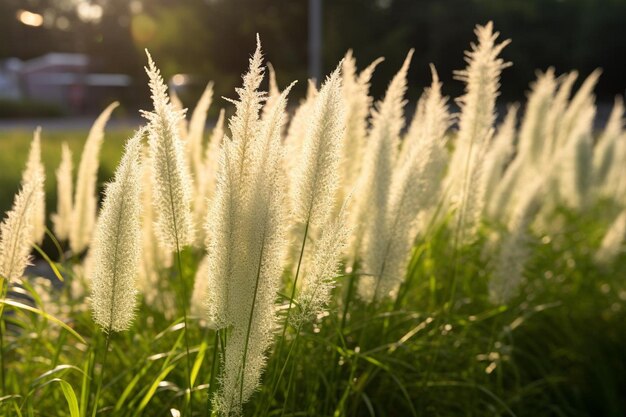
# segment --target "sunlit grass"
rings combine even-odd
[[[0,281],[0,415],[35,416],[333,416],[622,416],[626,411],[622,396],[626,385],[626,300],[624,228],[615,220],[624,209],[622,174],[626,151],[620,102],[606,130],[593,137],[595,72],[569,100],[574,75],[557,79],[551,71],[540,75],[519,130],[512,117],[494,138],[495,108],[500,71],[505,68],[491,23],[476,30],[479,42],[468,55],[468,69],[460,74],[466,86],[459,126],[450,128],[447,100],[441,96],[437,72],[405,134],[404,96],[411,53],[374,109],[367,94],[370,73],[358,78],[351,55],[317,93],[312,88],[287,130],[282,124],[286,96],[272,83],[268,101],[260,90],[263,61],[259,39],[226,132],[217,126],[207,144],[203,134],[207,103],[186,124],[175,100],[170,101],[155,64],[149,61],[153,107],[148,126],[133,138],[115,181],[107,190],[93,240],[90,230],[79,250],[49,233],[39,254],[48,253],[25,278]],[[20,181],[31,132],[12,132],[0,137],[3,200],[7,209]],[[67,140],[74,153],[75,167],[88,132],[44,132],[42,142],[49,213],[55,210],[54,170],[60,161],[60,141]],[[84,200],[100,198],[104,180],[109,180],[131,131],[106,132],[96,192],[85,191]],[[342,154],[345,102],[352,104],[353,149]],[[114,329],[105,316],[93,322],[102,301],[111,322],[116,312],[135,318]],[[11,238],[29,250],[32,238],[3,226],[0,244]],[[29,232],[33,213],[20,204],[22,214],[12,228]],[[57,278],[37,278],[46,265],[57,273]],[[94,214],[84,205],[75,205],[72,214]],[[145,132],[149,137],[147,154],[138,155]],[[336,175],[340,169],[355,174],[350,183]],[[193,239],[193,228],[203,229],[208,239]],[[502,248],[510,235],[518,237],[506,253]],[[84,175],[85,189],[94,189],[91,175]],[[609,247],[609,256],[598,258],[599,248]],[[36,173],[25,184],[40,184]],[[617,239],[606,239],[608,229],[616,232]],[[193,131],[198,142],[189,147]],[[13,255],[2,249],[2,260]],[[86,160],[96,161],[96,150]]]
[[[5,212],[10,208],[13,196],[17,190],[28,153],[29,146],[33,136],[33,132],[22,129],[7,131],[0,131],[0,165],[2,169],[2,175],[0,175],[0,211]],[[73,154],[74,166],[77,166],[83,146],[89,130],[53,130],[47,131],[43,129],[42,134],[42,159],[46,172],[46,203],[49,211],[56,207],[56,190],[55,171],[60,161],[61,149],[61,143],[66,140]],[[99,181],[100,186],[111,177],[122,153],[124,141],[132,135],[132,130],[111,129],[107,132],[101,152],[101,161],[99,173]]]

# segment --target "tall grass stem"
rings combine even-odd
[[[182,269],[181,252],[178,240],[178,236],[176,236],[176,245],[177,265],[180,282],[181,295],[180,293],[181,301],[181,305],[183,314],[184,334],[186,353],[186,363],[187,383],[188,389],[185,396],[185,404],[184,409],[189,411],[189,415],[192,415],[193,411],[191,398],[192,390],[191,365],[188,331],[187,308],[187,291]]]
[[[106,333],[105,350],[104,348],[103,358],[101,364],[101,369],[98,378],[93,408],[92,411],[92,417],[95,417],[97,414],[99,400],[102,386],[104,373],[106,366],[107,356],[110,344],[111,334],[110,328]]]

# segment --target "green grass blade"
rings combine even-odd
[[[192,388],[195,383],[197,376],[199,372],[205,356],[206,351],[208,346],[205,340],[203,340],[199,348],[199,350],[193,365],[191,373],[191,380]]]
[[[75,370],[81,373],[83,372],[81,369],[75,366],[66,364],[62,364],[64,365],[59,365],[52,369],[46,372],[45,372],[39,376],[31,382],[31,386],[32,386],[36,387],[40,381],[41,381],[49,376],[66,370],[71,369]]]
[[[135,411],[134,416],[140,415],[150,401],[154,395],[159,385],[165,378],[175,367],[175,365],[170,365],[161,372],[153,382],[143,399]]]
[[[90,370],[93,365],[94,357],[94,353],[92,349],[90,349],[84,364],[82,383],[81,390],[81,400],[80,417],[84,417],[87,415],[88,401],[89,396],[90,392],[90,376],[89,378]]]
[[[121,410],[125,402],[132,392],[135,387],[138,383],[140,379],[144,376],[151,365],[149,362],[148,366],[144,366],[133,378],[127,386],[114,407],[114,411],[118,411]]]
[[[5,300],[0,300],[0,304],[2,304],[10,306],[37,314],[59,325],[66,330],[80,341],[85,344],[87,344],[83,337],[78,334],[75,330],[70,327],[65,323],[59,319],[41,310],[19,302],[12,300],[3,299]]]
[[[51,260],[48,256],[38,245],[34,244],[33,245],[33,246],[37,252],[41,255],[51,268],[57,278],[62,282],[64,281],[64,280],[60,272],[57,267],[55,262]]]
[[[59,383],[69,407],[70,417],[80,417],[79,407],[76,395],[72,387],[69,383],[65,381],[60,379],[54,380]]]

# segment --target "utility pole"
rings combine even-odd
[[[318,86],[320,86],[322,74],[322,0],[309,0],[308,27],[308,73],[310,78],[314,79]]]

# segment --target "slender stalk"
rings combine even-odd
[[[4,321],[0,316],[0,377],[1,389],[0,393],[2,396],[6,395],[5,374],[5,369],[4,346],[4,340],[3,342],[4,334]]]
[[[346,297],[346,302],[345,300],[344,306],[340,328],[340,331],[342,335],[347,321],[347,317],[349,309],[354,293],[355,283],[357,274],[356,272],[358,265],[356,259],[356,255],[353,263],[348,286]]]
[[[192,415],[193,411],[191,397],[192,386],[191,373],[191,363],[188,332],[187,311],[187,289],[182,270],[181,251],[179,245],[178,236],[176,233],[176,245],[177,265],[180,282],[181,283],[180,287],[181,291],[180,293],[182,312],[183,312],[184,334],[186,353],[187,384],[188,388],[186,392],[184,409],[189,411],[189,415]]]
[[[301,328],[301,326],[299,325],[296,332],[296,335],[292,344],[291,345],[284,363],[277,380],[279,383],[283,376],[296,345],[298,341]],[[274,385],[273,390],[271,396],[271,398],[275,398],[274,397],[277,392],[278,388],[278,383]]]
[[[285,363],[277,379],[276,377],[276,371],[279,366],[285,339],[286,332],[289,322],[289,318],[294,299],[300,272],[310,224],[310,214],[306,223],[297,266],[292,290],[290,296],[289,303],[281,334],[276,352],[277,353],[276,364],[273,374],[272,382],[271,382],[270,387],[272,387],[272,394],[268,401],[268,407],[265,412],[269,411],[269,403],[275,394],[276,392],[276,388],[282,377],[284,370]],[[296,333],[296,338],[299,336]]]
[[[291,389],[295,367],[296,367],[294,362],[291,368],[286,392],[281,413],[281,417],[284,417],[286,408],[287,406]],[[299,335],[300,325],[298,328],[298,333],[296,334],[296,338],[293,343],[292,347],[297,345],[298,341],[297,335],[298,336]],[[285,362],[285,367],[288,361],[289,357],[289,356]],[[289,354],[291,354],[292,349],[290,349]]]
[[[309,228],[310,222],[310,215],[306,223],[303,238],[297,267],[288,307],[285,320],[283,327],[281,338],[281,343],[284,339],[285,335],[287,326],[288,326],[290,313],[292,307],[295,294],[297,288],[297,284],[300,272],[305,248],[308,235]]]
[[[60,243],[54,235],[49,229],[48,227],[45,227],[45,233],[50,239],[53,243],[59,255],[60,260],[61,264],[65,262],[65,253],[64,253]]]
[[[352,269],[349,278],[348,287],[346,293],[340,325],[337,344],[343,344],[345,348],[344,335],[344,330],[347,322],[347,318],[349,310],[354,294],[356,278],[357,278],[357,272],[358,264],[356,260],[357,257],[355,252],[354,260],[352,264]],[[337,351],[334,350],[332,362],[332,381],[337,381],[337,371],[338,355]],[[328,409],[329,405],[329,399],[327,394],[325,409]]]
[[[212,412],[212,404],[211,400],[214,392],[215,392],[215,382],[217,373],[217,369],[218,355],[217,353],[220,348],[220,330],[216,330],[215,333],[211,369],[209,385],[209,390],[207,398],[208,400],[208,404],[209,416]]]
[[[180,254],[181,252],[179,238],[179,220],[176,215],[176,211],[174,205],[174,196],[171,183],[172,182],[168,181],[169,185],[168,189],[171,212],[173,217],[172,222],[174,229],[174,234],[176,246],[177,263],[179,278],[181,282],[181,292],[180,296],[184,322],[184,333],[186,353],[187,380],[188,390],[185,396],[185,410],[189,409],[191,415],[193,411],[191,405],[191,392],[192,388],[191,377],[191,367],[189,349],[189,343],[187,329],[187,292],[186,285],[182,271],[182,266]],[[166,147],[166,170],[168,179],[172,178],[172,168],[170,165],[169,147]]]
[[[106,364],[107,356],[110,344],[111,334],[110,328],[106,333],[105,349],[104,350],[100,373],[98,377],[95,396],[94,403],[92,411],[92,417],[95,417],[97,414],[99,400],[103,379],[104,372],[106,368]]]
[[[459,215],[456,226],[453,247],[453,261],[454,267],[452,280],[452,284],[450,292],[450,298],[445,309],[446,316],[449,313],[455,298],[458,278],[459,266],[459,244],[464,237],[464,231],[467,200],[467,194],[469,190],[470,183],[469,178],[471,160],[474,148],[474,142],[478,128],[476,120],[472,127],[472,134],[471,138],[473,139],[470,143],[465,165],[463,180],[462,196],[461,203],[459,210]]]
[[[245,369],[246,365],[249,342],[256,303],[257,296],[259,283],[261,272],[261,267],[265,246],[263,244],[260,251],[256,278],[251,309],[249,317],[243,356],[240,379],[241,377],[240,392],[240,403],[243,403],[243,391],[245,375]],[[266,230],[264,230],[262,242],[265,240],[265,234]]]
[[[5,374],[5,366],[4,343],[4,322],[3,317],[4,305],[3,302],[0,306],[0,384],[1,392],[0,392],[3,396],[6,395]],[[4,300],[8,291],[8,280],[0,276],[0,299]]]

